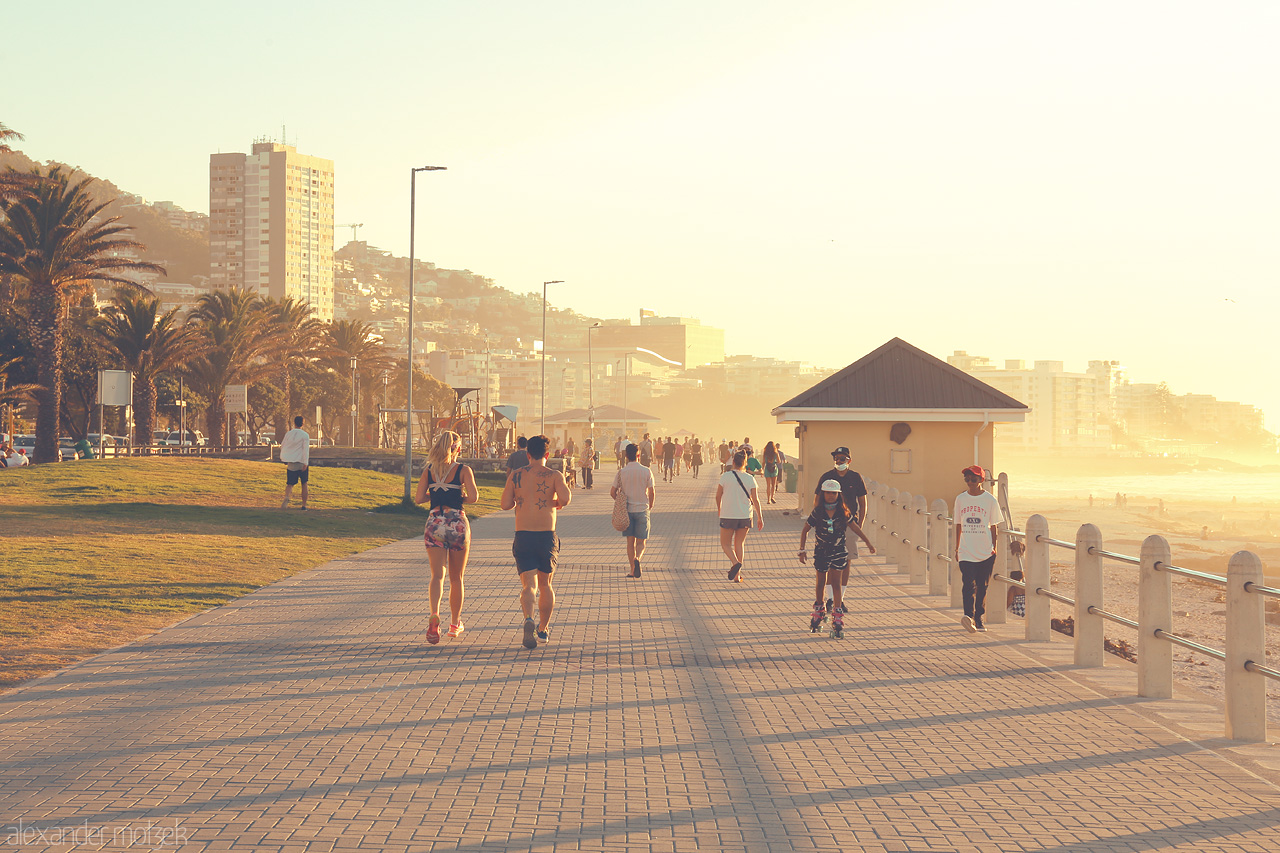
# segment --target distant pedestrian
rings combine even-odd
[[[848,447],[840,446],[831,452],[834,467],[821,475],[818,479],[814,494],[815,499],[821,497],[821,484],[833,478],[842,486],[842,500],[853,516],[854,521],[861,525],[866,515],[866,500],[867,490],[860,474],[850,468],[851,455]],[[850,551],[850,561],[858,555],[857,543],[852,541]],[[841,578],[842,586],[848,586],[850,573],[847,567]],[[828,610],[833,604],[833,594],[828,599]]]
[[[746,449],[749,455],[754,453],[754,447],[751,445],[749,437],[745,437],[742,443],[739,447],[741,449]]]
[[[690,451],[691,452],[690,463],[694,480],[698,478],[700,469],[703,464],[703,446],[699,439],[695,436],[693,439]]]
[[[529,464],[529,455],[527,451],[527,445],[528,439],[522,435],[517,437],[517,450],[512,453],[508,458],[506,466],[508,472],[525,467]]]
[[[674,481],[675,473],[676,447],[671,438],[667,437],[662,447],[663,473],[663,478],[664,482]]]
[[[764,521],[759,502],[755,480],[745,472],[746,451],[739,451],[730,461],[731,468],[721,476],[715,496],[719,521],[721,547],[731,563],[728,573],[729,580],[741,583],[741,573],[745,556],[745,540],[754,515],[758,531],[764,529]]]
[[[639,461],[642,466],[651,467],[653,460],[653,442],[648,432],[645,432],[639,446]]]
[[[280,447],[280,459],[286,466],[286,489],[280,509],[286,509],[290,502],[294,485],[300,483],[301,509],[307,511],[309,494],[308,488],[310,439],[308,433],[302,429],[304,418],[297,415],[294,419],[294,428],[288,431],[282,439]]]
[[[593,474],[596,458],[596,452],[591,438],[584,441],[580,464],[582,472],[582,478],[583,488],[588,489],[593,489]]]
[[[721,471],[723,473],[728,470],[732,456],[729,445],[726,441],[722,440],[718,448],[718,455],[720,463]]]
[[[769,441],[762,452],[763,470],[766,486],[766,503],[771,504],[776,503],[775,495],[780,469],[779,454],[773,442]]]
[[[829,585],[833,591],[832,623],[836,638],[842,636],[845,610],[842,593],[843,586],[842,577],[849,560],[846,539],[847,530],[851,530],[866,543],[869,553],[875,554],[875,548],[854,519],[853,514],[843,501],[841,484],[833,479],[820,484],[820,498],[815,498],[814,506],[802,529],[798,557],[802,565],[807,560],[806,541],[808,532],[813,529],[815,536],[814,567],[816,571],[814,608],[811,617],[811,631],[816,632],[825,616],[823,597],[824,586]]]
[[[956,545],[953,557],[958,563],[962,577],[962,600],[964,611],[961,624],[970,632],[984,631],[985,600],[996,557],[997,526],[1003,518],[997,498],[984,490],[985,473],[980,466],[975,465],[964,469],[962,473],[968,489],[956,498],[953,513]]]
[[[560,541],[556,533],[557,511],[569,505],[571,493],[560,473],[545,465],[550,440],[539,434],[528,440],[527,450],[530,461],[528,467],[512,470],[508,475],[500,505],[503,510],[515,509],[515,531],[512,550],[521,584],[520,604],[524,616],[523,645],[530,650],[549,640],[549,626],[555,602],[552,575],[557,565]],[[533,618],[535,596],[538,604],[540,620],[536,625]]]
[[[625,451],[628,463],[617,472],[609,495],[616,500],[619,493],[625,494],[628,502],[629,525],[623,533],[626,539],[628,566],[627,577],[640,578],[642,574],[641,560],[650,534],[651,512],[655,497],[654,477],[650,468],[641,464],[637,459],[639,447],[630,444]]]
[[[429,598],[431,613],[426,637],[429,643],[436,644],[440,639],[440,604],[446,561],[449,573],[451,621],[447,636],[456,637],[465,629],[460,617],[465,593],[463,577],[469,552],[470,528],[462,505],[478,501],[478,493],[472,468],[457,461],[462,445],[461,437],[453,431],[443,431],[437,436],[428,454],[428,462],[419,481],[416,494],[416,503],[421,504],[429,500],[430,508],[425,525],[424,540],[431,571]]]
[[[760,476],[763,472],[763,466],[761,462],[755,455],[753,450],[747,448],[747,457],[746,470],[754,477]]]

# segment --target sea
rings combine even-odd
[[[1096,500],[1111,502],[1117,493],[1125,495],[1131,502],[1164,500],[1173,503],[1192,503],[1196,502],[1229,503],[1234,497],[1241,506],[1270,506],[1280,511],[1280,473],[1239,473],[1205,471],[1150,475],[1082,476],[1065,476],[1036,474],[1020,475],[1013,473],[1009,474],[1010,495],[1031,498],[1087,498],[1092,494]]]

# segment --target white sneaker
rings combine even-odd
[[[975,633],[977,630],[974,619],[968,615],[962,617],[961,622],[962,626],[970,633]]]

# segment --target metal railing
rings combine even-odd
[[[1262,563],[1255,554],[1243,550],[1231,556],[1225,576],[1174,565],[1167,540],[1149,535],[1139,557],[1104,549],[1100,530],[1090,523],[1080,526],[1074,543],[1050,537],[1048,521],[1041,515],[1030,516],[1023,531],[1001,524],[995,565],[1003,568],[992,573],[993,588],[1017,587],[1025,591],[1025,639],[1043,643],[1052,639],[1050,601],[1074,608],[1074,659],[1077,666],[1102,667],[1105,648],[1102,624],[1110,622],[1133,629],[1138,633],[1137,695],[1152,698],[1172,697],[1174,646],[1224,662],[1226,707],[1225,728],[1228,739],[1257,742],[1266,740],[1266,679],[1280,680],[1280,671],[1265,664],[1265,598],[1280,599],[1280,588],[1265,585]],[[914,496],[875,481],[868,481],[868,508],[865,529],[885,546],[881,552],[915,583],[928,583],[930,594],[949,595],[952,607],[961,606],[960,569],[951,556],[955,552],[954,523],[943,500],[934,500],[931,510],[922,496]],[[1172,580],[1175,576],[1220,586],[1226,591],[1226,649],[1214,649],[1172,631]],[[1138,568],[1138,617],[1137,621],[1104,609],[1102,567],[1104,560]],[[1049,547],[1075,552],[1075,597],[1051,589]],[[1025,544],[1024,581],[1013,580],[1010,572],[1020,562],[1011,543]],[[987,609],[987,623],[1007,622],[1007,608],[1000,606]],[[1001,474],[1001,487],[1007,489],[1007,476]]]

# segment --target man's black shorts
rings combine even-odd
[[[309,466],[300,470],[287,470],[287,486],[292,486],[300,482],[305,485],[308,483]]]
[[[538,571],[551,574],[557,566],[560,541],[554,531],[515,531],[512,552],[519,575],[529,571]]]

